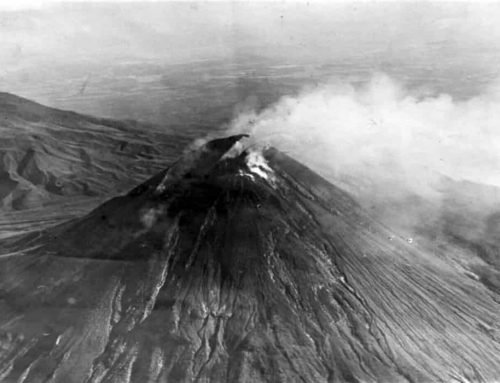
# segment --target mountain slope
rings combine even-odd
[[[39,207],[66,196],[81,197],[108,196],[127,189],[162,169],[180,154],[179,149],[185,146],[190,140],[166,132],[153,125],[128,121],[124,122],[87,116],[46,107],[28,100],[6,93],[0,93],[0,210],[18,210]]]
[[[192,381],[231,382],[491,382],[500,378],[499,297],[454,267],[443,258],[412,246],[366,215],[348,195],[282,153],[270,148],[262,153],[240,146],[241,135],[209,142],[122,197],[114,198],[85,216],[48,230],[3,240],[0,252],[0,380],[4,382],[188,382]]]

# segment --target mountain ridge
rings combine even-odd
[[[0,129],[2,133],[0,140],[0,210],[25,210],[43,206],[62,197],[87,197],[106,196],[124,190],[158,171],[180,154],[180,149],[189,143],[190,139],[154,125],[130,120],[122,121],[94,117],[47,107],[24,98],[3,92],[0,96]]]

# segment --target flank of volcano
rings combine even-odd
[[[0,382],[386,382],[492,382],[500,379],[500,300],[479,281],[460,273],[445,257],[409,243],[369,216],[350,196],[293,159],[275,149],[246,147],[244,134],[210,141],[188,152],[174,164],[122,196],[111,199],[84,216],[37,232],[6,238],[0,244]]]

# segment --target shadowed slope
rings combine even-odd
[[[411,246],[365,214],[350,197],[303,166],[273,148],[260,152],[238,148],[240,135],[210,142],[127,194],[109,201],[82,218],[39,233],[4,240],[0,258],[0,337],[0,380],[7,382],[166,382],[438,382],[465,381],[488,382],[500,379],[499,298],[481,284],[465,276],[440,257]]]

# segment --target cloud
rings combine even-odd
[[[231,133],[247,131],[257,139],[289,153],[321,173],[335,179],[349,178],[380,185],[398,185],[417,190],[421,193],[432,192],[432,185],[438,175],[442,174],[455,178],[500,186],[500,94],[498,84],[492,84],[484,94],[462,101],[456,101],[447,94],[423,97],[410,91],[402,84],[383,74],[375,74],[368,83],[358,86],[333,80],[315,88],[305,90],[298,95],[285,97],[269,108],[259,113],[249,112],[238,115],[231,124]]]

